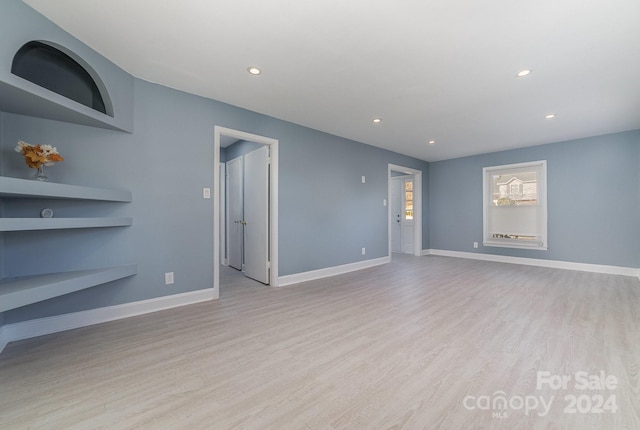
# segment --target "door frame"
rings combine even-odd
[[[220,139],[222,135],[266,145],[269,145],[271,162],[270,167],[269,202],[269,251],[271,264],[270,271],[270,286],[275,287],[279,286],[278,279],[278,175],[279,170],[278,159],[278,150],[279,140],[216,125],[214,125],[214,164],[213,168],[214,190],[219,190]],[[219,298],[220,258],[219,259],[220,241],[220,199],[217,195],[213,200],[213,210],[214,214],[213,227],[213,276],[214,298]]]
[[[422,220],[423,216],[422,211],[422,171],[404,166],[397,165],[389,163],[388,168],[387,216],[388,238],[388,256],[392,257],[392,239],[391,220],[392,216],[391,211],[391,172],[396,171],[404,173],[408,175],[412,175],[414,180],[414,243],[413,256],[422,256]]]

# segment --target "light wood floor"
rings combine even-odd
[[[640,281],[635,278],[447,258],[395,256],[391,264],[275,290],[225,273],[219,300],[13,343],[0,356],[0,429],[6,429],[430,429],[640,429]],[[564,413],[570,395],[582,396],[582,408],[595,405],[598,395],[616,396],[616,413]],[[613,390],[577,390],[574,375],[580,371],[595,375],[602,370],[618,379]],[[567,389],[537,388],[537,371],[572,376]],[[551,404],[550,412],[542,417],[543,407],[527,412],[517,407],[535,396]],[[511,403],[508,409],[479,408],[501,396]],[[506,411],[507,417],[492,416]]]

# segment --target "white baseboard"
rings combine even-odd
[[[506,263],[572,270],[598,273],[637,277],[640,281],[640,269],[627,267],[581,263],[518,257],[505,256],[490,254],[433,249],[423,250],[423,255],[431,255],[452,257]]]
[[[49,317],[0,326],[0,353],[9,342],[11,342],[92,325],[154,312],[210,300],[216,298],[213,287],[207,289],[161,297],[135,302]]]
[[[374,259],[326,268],[304,272],[288,275],[279,277],[279,287],[323,278],[342,274],[363,269],[389,263],[391,260],[391,256]]]

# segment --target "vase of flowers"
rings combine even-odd
[[[51,166],[55,163],[64,160],[64,158],[58,154],[58,150],[50,145],[32,145],[20,140],[16,146],[15,151],[20,153],[24,156],[26,164],[31,168],[35,168],[37,171],[33,179],[40,181],[47,181],[48,179],[44,173],[43,168],[45,166]]]

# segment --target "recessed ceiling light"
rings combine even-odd
[[[434,140],[429,140],[428,143],[429,145],[433,145],[437,142]]]
[[[546,119],[551,119],[555,118],[555,114],[548,114],[546,115],[545,116]]]
[[[383,120],[380,118],[374,118],[373,121],[373,123],[379,123]]]
[[[257,67],[253,66],[249,67],[248,66],[247,70],[250,74],[254,75],[258,75],[261,74],[261,70]]]
[[[523,77],[529,75],[532,71],[529,69],[524,69],[517,73],[517,77]]]

